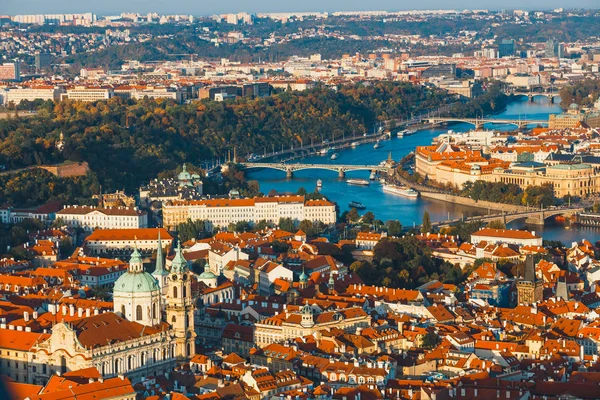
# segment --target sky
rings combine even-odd
[[[56,13],[74,13],[91,12],[101,15],[112,15],[124,12],[156,12],[162,14],[190,14],[198,16],[232,12],[293,12],[377,10],[393,11],[415,9],[415,4],[406,0],[372,0],[368,1],[348,0],[304,0],[300,2],[288,2],[284,0],[162,0],[35,0],[0,0],[0,15]],[[419,0],[417,9],[507,9],[528,9],[579,8],[600,8],[600,0],[455,0],[451,2],[444,0]]]

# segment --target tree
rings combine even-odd
[[[290,218],[281,217],[279,221],[279,229],[290,232],[294,232],[295,228],[295,226],[294,221]]]
[[[402,232],[402,224],[397,220],[387,220],[385,224],[387,228],[387,232],[389,236],[393,236],[394,237],[400,236]]]
[[[426,233],[430,233],[432,230],[432,225],[430,216],[428,212],[426,211],[425,210],[423,217],[422,225],[421,229],[421,233],[426,234]]]
[[[346,221],[349,223],[351,223],[359,220],[360,216],[356,208],[351,208],[346,216]]]
[[[506,226],[502,220],[493,220],[488,223],[487,227],[493,229],[506,229]]]
[[[422,344],[423,348],[428,349],[432,349],[438,346],[438,344],[442,341],[439,337],[435,332],[431,331],[430,331],[423,337]]]
[[[283,253],[287,253],[290,247],[288,243],[277,240],[276,240],[272,242],[271,247],[275,253],[281,254]]]
[[[261,231],[269,227],[270,225],[264,218],[256,223],[255,228],[256,231]]]
[[[304,187],[300,187],[297,191],[297,193],[295,194],[302,196],[306,196],[308,194],[305,188]]]
[[[362,220],[363,223],[371,225],[375,220],[375,215],[370,211],[369,211],[363,215],[361,220]]]
[[[318,234],[318,229],[315,228],[315,224],[312,221],[308,220],[304,220],[300,222],[298,229],[301,230],[307,234],[307,236],[314,236]]]

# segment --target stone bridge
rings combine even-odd
[[[386,173],[393,173],[394,168],[387,165],[350,165],[328,164],[308,164],[292,163],[288,164],[284,163],[240,163],[241,166],[246,169],[257,169],[262,168],[278,170],[286,172],[286,178],[292,178],[295,171],[314,169],[328,170],[338,172],[339,178],[345,178],[346,172],[367,170],[366,171]]]
[[[479,129],[483,128],[483,125],[487,123],[498,124],[510,124],[515,125],[520,128],[522,128],[532,124],[546,124],[549,122],[546,120],[533,120],[511,119],[497,119],[475,118],[444,118],[438,117],[436,118],[429,118],[428,121],[429,123],[434,125],[446,123],[451,122],[462,122],[471,124],[475,125],[475,129]]]
[[[471,217],[463,219],[457,219],[446,221],[444,221],[434,224],[440,227],[453,225],[462,221],[467,222],[489,222],[499,220],[506,224],[521,219],[526,219],[527,224],[543,225],[545,220],[551,217],[562,215],[568,217],[575,215],[584,211],[584,208],[580,207],[561,207],[559,208],[555,208],[509,213],[505,213]]]

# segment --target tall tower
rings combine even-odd
[[[536,277],[534,260],[532,255],[528,255],[525,262],[525,267],[523,276],[516,283],[519,304],[532,304],[543,300],[543,282]]]
[[[195,340],[196,334],[194,328],[194,301],[191,288],[191,275],[187,263],[182,254],[181,244],[179,242],[171,267],[170,273],[167,279],[167,300],[166,313],[167,321],[171,326],[175,336],[173,341],[176,346],[175,354],[177,358],[183,359],[192,357],[195,353]]]
[[[164,267],[164,259],[161,239],[160,234],[160,228],[158,234],[158,243],[156,259],[155,268],[154,273],[153,271],[152,276],[157,280],[163,296],[167,296],[167,286],[168,272]]]

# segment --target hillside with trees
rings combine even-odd
[[[373,84],[345,86],[335,90],[322,87],[303,92],[286,92],[263,98],[242,98],[227,102],[202,101],[191,104],[181,105],[165,100],[123,100],[118,98],[92,103],[68,101],[42,103],[35,117],[0,120],[0,163],[10,169],[69,161],[86,161],[106,190],[124,189],[131,190],[166,170],[171,170],[185,162],[196,164],[219,157],[223,159],[235,148],[240,155],[267,151],[320,141],[325,132],[328,138],[362,134],[370,130],[377,121],[405,116],[443,103],[448,98],[443,92],[406,83],[382,82]],[[56,144],[62,131],[64,135],[64,150],[58,151]]]

